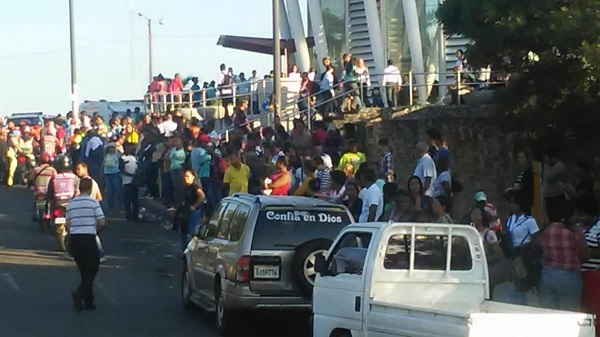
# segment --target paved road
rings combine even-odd
[[[31,196],[27,189],[0,187],[0,336],[15,337],[85,336],[89,337],[150,336],[165,337],[216,336],[212,316],[199,310],[187,311],[181,305],[179,291],[181,263],[175,256],[178,250],[176,234],[166,230],[156,223],[133,224],[114,218],[109,218],[107,228],[102,237],[109,260],[101,266],[95,289],[97,309],[92,312],[75,313],[69,293],[78,285],[79,277],[75,263],[64,259],[56,249],[57,242],[48,234],[42,234],[34,223],[30,222]],[[248,325],[245,336],[305,336],[308,329],[305,321],[284,315],[265,314],[240,323]]]

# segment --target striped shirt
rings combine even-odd
[[[70,234],[86,234],[97,235],[97,220],[105,218],[99,203],[88,195],[86,194],[81,194],[69,201],[66,208],[66,217],[69,224],[69,230]]]
[[[325,169],[321,171],[317,171],[317,176],[320,180],[320,191],[318,192],[325,193],[329,190],[329,189],[331,181],[331,177],[330,172],[331,174],[331,169],[329,168],[325,168]]]
[[[593,225],[584,233],[587,245],[591,249],[596,249],[600,248],[600,220],[599,220]],[[600,269],[600,259],[591,257],[588,261],[582,264],[581,269],[583,271],[587,271]]]

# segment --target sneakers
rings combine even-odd
[[[102,263],[106,262],[108,260],[107,256],[103,256],[99,258],[99,262]]]
[[[167,211],[170,212],[178,210],[174,207],[172,206],[168,208]]]

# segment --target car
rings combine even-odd
[[[12,121],[15,125],[19,125],[24,124],[31,126],[43,126],[44,122],[43,113],[41,112],[27,112],[25,113],[13,113],[7,118],[6,123]]]
[[[216,311],[216,323],[219,333],[226,335],[234,331],[236,323],[242,312],[251,310],[272,309],[285,310],[298,309],[310,312],[315,273],[314,262],[316,256],[327,251],[333,240],[342,229],[353,222],[350,212],[343,205],[313,198],[294,196],[276,196],[235,194],[220,201],[208,223],[201,225],[196,236],[190,240],[184,254],[184,263],[181,281],[181,291],[184,307],[191,308],[197,305],[208,311]]]

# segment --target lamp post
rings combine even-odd
[[[71,82],[71,110],[73,117],[76,121],[79,121],[79,113],[77,103],[77,87],[76,64],[75,39],[74,15],[73,4],[73,0],[69,0],[69,14],[70,36],[70,60]]]
[[[280,0],[272,0],[273,20],[272,24],[273,26],[273,68],[274,72],[273,85],[273,97],[272,102],[274,109],[274,115],[279,116],[280,114],[281,83],[281,57],[280,36],[279,32],[280,18]]]
[[[150,84],[153,80],[153,75],[154,77],[153,69],[152,36],[152,19],[147,17],[146,15],[142,13],[138,13],[138,16],[143,18],[145,19],[147,23],[148,37],[148,53],[149,65],[148,63],[149,69],[149,82]],[[163,20],[162,18],[158,21],[159,25],[163,25]]]

